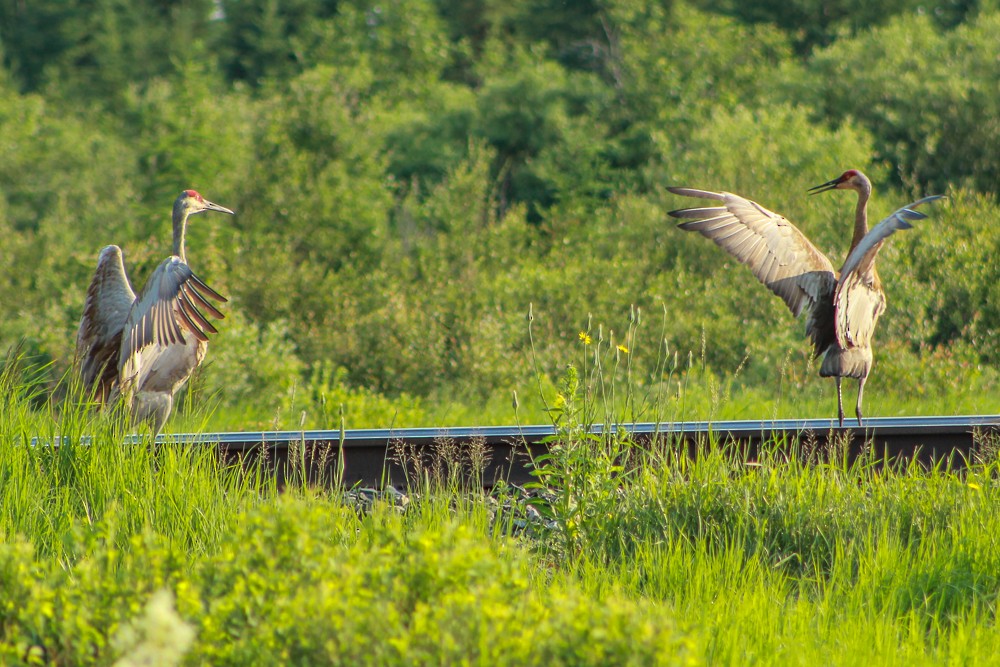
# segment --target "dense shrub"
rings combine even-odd
[[[222,665],[318,663],[336,665],[434,665],[456,662],[497,665],[680,665],[695,662],[693,642],[664,609],[612,596],[599,603],[573,586],[537,587],[524,550],[513,543],[493,542],[453,520],[436,527],[406,528],[402,519],[384,507],[362,521],[349,508],[325,501],[287,498],[243,516],[209,556],[192,561],[166,537],[150,532],[137,535],[120,549],[100,531],[114,530],[110,520],[101,523],[71,568],[36,559],[30,544],[20,539],[0,546],[0,585],[6,593],[0,611],[0,652],[6,664],[107,665],[115,656],[126,662],[147,654],[164,664],[191,662]]]
[[[536,362],[546,384],[575,354],[576,335],[590,325],[621,333],[632,306],[657,317],[635,334],[637,376],[653,381],[662,339],[683,358],[691,352],[710,378],[736,372],[751,394],[773,392],[774,377],[812,375],[807,346],[783,307],[714,245],[675,229],[666,213],[688,203],[663,191],[674,183],[737,192],[789,217],[838,265],[846,252],[852,198],[839,192],[810,198],[804,191],[852,167],[864,169],[876,184],[873,219],[920,195],[953,190],[961,203],[935,207],[931,220],[889,242],[881,259],[891,304],[877,336],[897,376],[945,376],[961,358],[993,382],[997,334],[994,244],[997,124],[996,12],[949,5],[929,19],[903,1],[853,8],[848,17],[802,1],[777,18],[766,4],[749,9],[718,2],[463,3],[423,0],[329,2],[302,0],[279,7],[265,2],[165,3],[146,9],[103,3],[87,16],[79,3],[0,3],[0,13],[25,29],[15,36],[2,26],[5,66],[0,81],[0,228],[5,248],[0,270],[0,346],[16,345],[51,365],[52,380],[68,369],[85,289],[101,246],[120,244],[136,288],[169,251],[168,207],[178,191],[191,187],[238,212],[234,218],[194,220],[189,237],[191,266],[230,298],[233,344],[212,345],[222,355],[215,381],[209,368],[193,391],[217,394],[224,421],[241,412],[253,423],[288,422],[294,409],[321,413],[292,388],[339,368],[351,396],[424,403],[405,414],[432,414],[436,404],[466,403],[463,414],[503,402],[514,388],[529,402]],[[239,368],[236,340],[246,343],[258,335],[261,369]],[[534,305],[534,360],[524,317]],[[801,17],[816,15],[815,32],[802,32]]]
[[[949,185],[973,187],[983,192],[994,191],[1000,176],[1000,161],[994,148],[1000,141],[1000,103],[995,92],[1000,84],[1000,66],[995,59],[996,35],[1000,27],[1000,12],[986,12],[948,32],[939,30],[926,14],[901,15],[884,26],[859,34],[856,38],[839,41],[813,55],[800,81],[789,92],[789,99],[814,105],[823,119],[837,124],[847,121],[861,123],[873,133],[879,158],[890,162],[896,171],[895,178],[908,186],[943,192]],[[816,79],[826,83],[816,87]]]

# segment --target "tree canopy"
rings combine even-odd
[[[293,0],[60,0],[0,0],[0,232],[4,238],[0,276],[0,343],[52,361],[54,378],[70,365],[83,296],[102,245],[122,245],[130,273],[139,284],[168,250],[169,208],[178,191],[191,187],[238,212],[232,221],[195,221],[189,237],[189,262],[233,300],[202,382],[232,404],[252,403],[262,411],[291,390],[337,383],[390,396],[489,398],[534,374],[523,317],[532,304],[538,357],[552,377],[572,354],[588,318],[624,332],[630,307],[665,316],[650,337],[703,355],[706,366],[722,374],[740,368],[747,383],[769,378],[791,353],[807,365],[808,348],[784,307],[711,244],[676,231],[665,214],[682,204],[664,188],[676,184],[738,192],[790,217],[839,265],[847,250],[852,202],[836,193],[808,199],[804,190],[853,167],[865,170],[876,184],[876,216],[926,193],[951,195],[916,231],[883,251],[889,306],[876,339],[897,360],[885,380],[918,383],[927,362],[995,366],[1000,358],[1000,213],[994,191],[1000,179],[1000,9],[988,2],[734,2],[727,0]],[[639,375],[655,383],[653,353]]]

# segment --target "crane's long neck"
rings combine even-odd
[[[186,232],[188,213],[179,206],[175,206],[173,213],[173,254],[179,257],[181,261],[186,263],[185,246],[185,234]]]
[[[852,251],[857,246],[868,231],[867,214],[867,206],[871,193],[871,184],[866,180],[857,188],[858,198],[856,209],[854,231],[850,247]]]

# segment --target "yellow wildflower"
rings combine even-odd
[[[590,345],[592,342],[591,336],[587,333],[582,331],[579,334],[579,338],[583,343],[585,345]]]
[[[618,351],[624,354],[628,354],[629,352],[628,348],[624,345],[618,345],[617,348]]]

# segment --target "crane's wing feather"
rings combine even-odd
[[[196,282],[192,281],[191,283],[185,286],[185,294],[194,306],[204,309],[212,316],[218,319],[223,319],[224,315],[212,304],[206,298],[215,298],[217,301],[226,302],[226,299],[209,288],[199,280]],[[207,290],[207,297],[197,291],[201,289],[200,284]],[[198,279],[193,274],[192,279]]]
[[[121,352],[123,359],[132,357],[149,345],[164,347],[169,345],[183,343],[185,334],[189,334],[202,341],[208,341],[207,333],[218,333],[197,308],[204,307],[212,316],[222,318],[223,314],[207,302],[206,296],[225,302],[223,297],[210,288],[191,271],[190,267],[175,255],[161,262],[150,278],[128,316],[122,342]]]
[[[841,270],[841,277],[834,296],[835,318],[837,342],[844,348],[869,345],[876,323],[885,308],[886,300],[880,289],[875,289],[874,263],[883,242],[897,231],[912,228],[910,221],[925,219],[927,215],[914,209],[918,206],[941,199],[941,194],[923,198],[895,211],[872,228],[849,254]]]
[[[121,249],[114,244],[101,249],[96,270],[87,291],[76,343],[75,364],[85,387],[89,390],[94,390],[95,397],[102,402],[106,400],[117,380],[119,369],[119,353],[122,334],[128,314],[135,300],[135,294],[125,271]]]
[[[196,275],[192,274],[191,276],[190,285],[206,297],[214,299],[221,302],[227,302],[228,300],[206,284]]]
[[[713,192],[681,187],[670,187],[669,191],[675,194],[719,201],[722,205],[673,210],[668,215],[687,220],[677,225],[683,230],[697,232],[710,239],[748,267],[761,282],[783,300],[796,317],[806,311],[806,329],[819,354],[831,341],[830,305],[837,280],[831,262],[798,229],[782,216],[738,195],[725,192]]]
[[[910,220],[920,220],[928,217],[924,213],[914,210],[917,206],[945,198],[941,195],[934,195],[923,198],[897,210],[881,221],[866,234],[848,256],[841,270],[841,274],[845,276],[851,272],[865,273],[870,270],[881,247],[882,242],[897,231],[911,228]]]

